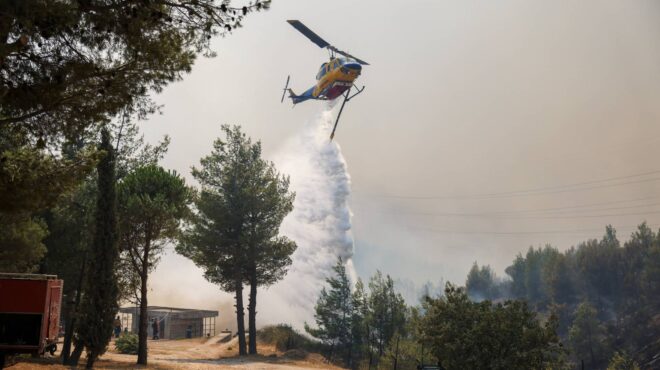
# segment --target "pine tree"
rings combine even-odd
[[[328,286],[323,288],[317,301],[315,308],[315,314],[316,328],[312,328],[307,324],[305,324],[305,330],[311,335],[320,340],[330,348],[327,356],[329,361],[333,361],[336,354],[348,362],[350,351],[352,344],[352,320],[354,313],[350,285],[343,262],[340,257],[333,269],[335,276],[331,276],[325,279]]]
[[[355,368],[359,366],[359,361],[368,353],[371,358],[371,352],[369,346],[369,328],[367,319],[369,310],[368,302],[368,298],[363,281],[359,278],[358,279],[351,297],[353,309],[351,319],[351,346],[348,367]]]
[[[575,318],[572,325],[569,330],[569,338],[572,345],[573,353],[576,358],[577,362],[583,361],[589,364],[589,369],[599,369],[605,367],[609,356],[607,345],[605,342],[606,336],[605,329],[597,317],[597,311],[590,303],[585,301],[580,304],[575,313]]]
[[[251,352],[256,352],[256,317],[256,286],[272,284],[285,275],[287,265],[291,264],[290,256],[296,244],[285,238],[277,236],[282,218],[291,210],[293,197],[288,191],[288,180],[279,175],[272,165],[261,158],[261,146],[259,142],[254,143],[236,126],[230,127],[225,124],[222,128],[227,140],[217,139],[211,154],[201,159],[201,168],[193,168],[193,175],[203,187],[195,203],[198,213],[177,251],[190,259],[205,270],[205,278],[211,282],[218,284],[226,291],[234,292],[235,297],[240,356],[247,354],[245,333],[243,291],[245,283],[250,283],[250,304]]]
[[[147,311],[148,275],[157,265],[166,243],[178,237],[180,221],[189,215],[188,205],[191,200],[191,190],[185,185],[185,181],[175,173],[167,171],[155,164],[138,168],[127,175],[119,186],[120,244],[125,261],[122,275],[130,277],[129,280],[135,281],[133,294],[138,297],[140,311],[138,331],[139,339],[137,364],[147,365],[147,345],[148,315]]]
[[[247,242],[247,253],[248,257],[245,272],[246,282],[250,284],[248,311],[249,342],[248,347],[249,354],[257,354],[257,334],[256,325],[257,287],[262,286],[269,286],[284,277],[288,267],[292,262],[290,257],[296,248],[296,244],[284,236],[278,236],[281,223],[285,216],[290,213],[293,208],[293,200],[295,195],[289,191],[289,179],[279,174],[272,163],[261,159],[261,146],[258,141],[254,146],[256,158],[252,162],[244,175],[246,187],[245,207],[249,210],[244,230]]]
[[[85,287],[85,293],[81,307],[80,320],[77,336],[77,343],[86,347],[88,356],[86,368],[92,368],[95,361],[106,350],[112,334],[113,321],[118,308],[118,291],[115,274],[116,264],[118,258],[115,179],[115,165],[114,150],[111,143],[110,133],[105,128],[102,132],[99,149],[106,154],[98,165],[98,189],[95,227],[91,251],[89,271],[86,278]]]
[[[89,176],[73,191],[61,196],[56,204],[46,212],[45,220],[47,224],[49,234],[44,241],[47,252],[39,267],[44,273],[53,274],[64,280],[63,294],[70,298],[63,302],[62,311],[66,329],[61,352],[61,357],[64,364],[68,364],[73,335],[77,322],[76,313],[79,309],[82,294],[84,270],[93,239],[94,217],[98,189],[96,177]],[[108,127],[114,139],[115,155],[115,175],[118,183],[130,172],[139,167],[157,164],[167,150],[169,139],[166,135],[163,140],[155,145],[145,144],[136,124],[127,120]],[[85,151],[88,142],[96,140],[91,132],[80,140],[64,143],[63,155],[68,158],[76,158],[80,151]],[[136,291],[127,289],[125,270],[118,277],[120,301],[124,301]]]
[[[294,241],[280,235],[279,237],[265,238],[250,244],[249,258],[246,273],[248,282],[250,286],[248,310],[248,329],[249,337],[248,350],[249,354],[257,354],[257,331],[256,327],[257,301],[257,287],[262,286],[268,286],[283,278],[286,274],[288,266],[292,264],[291,256],[297,247]]]
[[[405,333],[405,317],[407,308],[403,297],[395,291],[393,279],[388,275],[384,277],[380,271],[377,271],[375,275],[370,278],[369,285],[369,295],[368,299],[369,311],[367,318],[370,331],[369,335],[371,344],[376,355],[380,358],[385,351],[390,341],[396,333]]]
[[[422,305],[426,315],[422,316],[420,328],[425,342],[429,344],[431,352],[443,368],[454,369],[496,370],[501,369],[555,369],[560,368],[555,355],[560,351],[556,334],[556,321],[552,316],[544,326],[539,321],[535,313],[528,308],[527,304],[521,301],[508,301],[502,304],[493,304],[487,301],[477,303],[470,300],[463,289],[447,284],[444,297],[435,299],[426,298]]]
[[[496,299],[499,295],[496,276],[491,267],[487,265],[479,267],[475,261],[468,275],[466,282],[466,290],[471,299],[479,301],[484,300],[491,300]]]
[[[197,54],[213,56],[210,46],[212,36],[228,34],[234,27],[238,27],[248,12],[268,8],[269,0],[259,1],[242,8],[231,8],[228,1],[214,0],[187,1],[183,0],[127,0],[119,2],[108,0],[84,1],[23,0],[0,2],[0,69],[7,71],[0,86],[0,129],[27,133],[34,138],[38,137],[47,144],[62,138],[76,136],[100,122],[104,122],[128,108],[141,118],[155,109],[150,97],[152,91],[160,91],[166,85],[181,78],[183,73],[189,72]]]
[[[123,0],[66,1],[52,0],[12,0],[0,2],[0,166],[0,226],[0,242],[5,250],[0,253],[3,268],[10,265],[11,270],[25,272],[33,270],[45,251],[42,240],[46,233],[45,226],[34,214],[54,205],[59,196],[73,189],[91,173],[100,157],[94,150],[83,151],[75,158],[63,158],[61,144],[69,140],[76,140],[90,133],[97,135],[100,127],[122,115],[142,119],[158,110],[151,96],[190,71],[197,55],[214,56],[210,46],[213,36],[228,34],[242,22],[247,13],[269,8],[270,0],[260,0],[236,9],[224,0]]]

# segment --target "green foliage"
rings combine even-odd
[[[146,314],[148,287],[148,275],[157,265],[165,245],[179,236],[180,221],[189,217],[190,211],[188,207],[192,200],[192,190],[186,186],[185,182],[177,173],[168,171],[156,165],[148,165],[134,169],[124,177],[118,188],[119,212],[120,248],[122,255],[120,282],[126,293],[130,292],[135,298],[135,303],[140,305],[141,311],[139,329],[139,352],[138,363],[147,364],[147,323],[141,321],[148,319]]]
[[[259,230],[260,225],[251,223],[255,206],[259,206],[259,193],[255,193],[255,186],[258,186],[258,169],[262,164],[260,143],[253,144],[240,130],[238,126],[231,127],[223,125],[226,141],[219,139],[215,141],[212,153],[200,160],[201,168],[193,168],[193,175],[202,187],[195,201],[199,216],[194,218],[190,229],[176,250],[190,259],[205,270],[205,278],[211,282],[218,284],[226,291],[234,291],[237,282],[246,282],[246,267],[250,265],[249,256],[251,238],[258,237],[252,230]]]
[[[212,56],[209,46],[212,36],[225,34],[240,24],[246,12],[267,7],[269,1],[260,1],[242,9],[231,8],[221,0],[175,1],[156,0],[152,1],[131,0],[119,2],[107,0],[89,1],[24,0],[0,2],[0,67],[5,72],[0,90],[0,128],[26,132],[47,142],[64,137],[76,137],[91,126],[104,123],[120,112],[134,114],[141,118],[156,109],[149,96],[151,91],[160,92],[168,83],[181,79],[182,74],[190,71],[197,52]]]
[[[250,353],[256,352],[256,326],[255,322],[257,286],[270,284],[282,278],[291,262],[290,256],[296,248],[295,243],[284,237],[278,237],[280,222],[291,210],[294,195],[288,191],[289,180],[276,171],[273,164],[262,159],[260,142],[253,143],[237,126],[222,125],[226,140],[219,139],[215,141],[212,153],[200,160],[201,168],[193,168],[193,175],[202,187],[195,203],[198,212],[181,243],[177,248],[178,252],[189,258],[204,270],[205,279],[221,286],[224,290],[236,293],[239,340],[239,353],[243,354],[242,342],[244,341],[242,292],[244,282],[250,284],[250,329],[252,333],[250,347]]]
[[[420,351],[421,347],[417,341],[409,337],[401,336],[397,334],[389,343],[385,352],[381,358],[378,367],[381,369],[394,369],[396,364],[396,369],[416,369],[416,367],[420,362]],[[427,356],[424,363],[434,363],[429,360],[429,356]]]
[[[107,130],[103,130],[99,149],[105,153],[104,158],[98,164],[98,187],[94,234],[90,257],[90,263],[89,272],[86,276],[83,301],[81,306],[80,319],[81,323],[77,329],[77,342],[84,345],[88,352],[88,359],[87,366],[91,367],[98,356],[104,353],[111,338],[115,315],[118,309],[118,290],[115,278],[115,272],[118,256],[117,241],[118,243],[116,210],[115,171],[115,159],[110,134]]]
[[[124,333],[119,336],[115,341],[115,347],[120,353],[125,354],[129,354],[136,355],[138,352],[138,335],[131,333]]]
[[[506,274],[510,277],[511,297],[517,299],[525,297],[526,293],[525,277],[526,265],[526,261],[524,257],[519,253],[516,257],[512,265],[505,269]]]
[[[93,237],[97,189],[96,179],[88,178],[73,191],[62,196],[56,205],[47,212],[45,218],[48,225],[49,235],[44,241],[47,247],[47,253],[42,263],[43,270],[47,273],[56,275],[64,281],[64,294],[72,298],[79,287],[80,270],[83,260],[89,252]]]
[[[351,297],[353,309],[351,316],[351,347],[350,349],[351,355],[349,359],[351,367],[355,368],[367,354],[371,354],[370,345],[370,328],[368,319],[369,311],[369,307],[368,294],[365,290],[365,286],[359,277]]]
[[[569,331],[569,339],[571,344],[572,354],[576,359],[576,363],[580,363],[582,360],[589,365],[589,368],[600,368],[604,367],[610,355],[606,343],[606,332],[604,327],[597,317],[597,311],[590,303],[585,301],[580,304],[575,313],[575,317]]]
[[[91,1],[23,0],[0,2],[0,159],[0,213],[7,215],[0,227],[0,233],[21,248],[28,261],[16,260],[16,266],[27,272],[43,252],[43,244],[34,237],[17,241],[16,236],[33,232],[41,225],[33,219],[35,213],[53,205],[61,195],[71,191],[88,176],[102,155],[94,150],[80,151],[74,156],[66,156],[67,144],[83,142],[119,116],[123,122],[144,118],[158,109],[150,97],[190,71],[197,54],[213,55],[209,48],[212,36],[225,34],[238,27],[248,12],[269,8],[269,0],[258,1],[244,8],[231,8],[227,1],[217,0],[186,1],[182,0],[128,1],[99,0]],[[20,256],[8,250],[6,256]],[[34,236],[45,236],[45,232],[36,232]]]
[[[627,353],[615,352],[607,367],[607,370],[640,370],[639,366]]]
[[[41,240],[47,235],[46,227],[43,221],[29,216],[23,213],[17,214],[0,213],[0,271],[5,272],[31,272],[35,270],[39,262],[47,250]]]
[[[144,261],[148,266],[149,272],[157,265],[158,254],[166,242],[176,239],[179,235],[180,222],[191,214],[188,206],[192,199],[192,190],[186,186],[184,179],[174,172],[168,171],[156,165],[149,165],[139,168],[128,174],[119,185],[118,191],[121,239],[121,249],[136,257],[145,254],[149,257]],[[148,246],[151,250],[145,251]]]
[[[395,291],[393,279],[388,275],[385,278],[379,270],[371,278],[368,284],[369,288],[368,305],[369,309],[365,319],[369,328],[368,335],[370,346],[369,350],[374,352],[380,358],[383,354],[388,344],[396,333],[405,334],[405,320],[407,307],[403,298],[400,294]]]
[[[493,304],[489,301],[471,302],[464,290],[447,284],[444,297],[436,299],[427,298],[423,306],[426,312],[421,321],[421,331],[425,341],[430,343],[432,352],[445,369],[541,369],[555,366],[555,356],[559,352],[558,339],[555,333],[555,320],[551,319],[544,326],[540,323],[534,312],[530,310],[523,301],[508,301],[502,304]]]
[[[651,339],[660,337],[660,323],[656,317],[660,309],[660,283],[660,233],[653,232],[646,223],[641,223],[622,246],[613,227],[608,225],[601,240],[588,240],[561,253],[554,248],[530,249],[525,256],[519,254],[505,271],[511,280],[500,283],[501,292],[509,292],[508,297],[526,299],[530,305],[545,314],[552,312],[559,318],[559,332],[566,343],[570,342],[573,348],[571,357],[576,365],[582,358],[588,364],[595,363],[597,367],[604,369],[612,348],[625,349],[641,367],[649,366],[660,349],[660,341]]]
[[[466,293],[474,300],[493,300],[499,297],[499,287],[497,283],[496,276],[490,266],[482,266],[481,269],[475,261],[467,277],[466,284]]]
[[[355,290],[351,293],[350,285],[343,262],[340,258],[334,268],[335,275],[326,278],[327,287],[323,287],[315,308],[316,329],[305,324],[305,328],[308,333],[321,341],[325,348],[325,354],[329,361],[335,361],[352,368],[356,368],[366,361],[367,366],[377,365],[395,336],[404,337],[408,333],[406,315],[408,311],[402,296],[394,290],[394,282],[388,274],[385,278],[379,270],[370,280],[368,292],[360,279],[356,283]]]
[[[2,132],[0,138],[0,270],[16,272],[32,272],[47,251],[42,240],[48,235],[46,224],[39,215],[44,209],[53,205],[63,193],[70,191],[78,185],[82,176],[94,166],[100,155],[86,151],[70,159],[62,159],[29,145],[19,147],[11,140],[15,137]]]
[[[563,305],[570,305],[576,303],[576,294],[578,283],[576,280],[576,275],[573,271],[575,270],[575,264],[571,255],[558,253],[552,255],[552,258],[548,259],[544,268],[544,273],[543,278],[546,282],[548,298],[552,304]]]
[[[336,275],[328,277],[325,281],[329,289],[323,288],[317,301],[315,308],[315,319],[317,328],[311,328],[306,324],[305,329],[309,334],[323,342],[329,349],[327,356],[331,362],[337,353],[339,358],[343,357],[345,362],[348,364],[350,351],[352,344],[351,327],[352,329],[353,307],[350,285],[343,262],[340,257],[333,269]]]
[[[98,161],[101,155],[87,151],[81,152],[72,159],[62,159],[46,153],[45,151],[28,146],[17,147],[12,144],[2,145],[3,141],[0,137],[0,212],[7,213],[36,212],[53,205],[61,194],[71,190],[80,183],[84,175],[89,172]]]
[[[77,282],[83,258],[91,243],[97,192],[96,179],[88,175],[83,182],[72,191],[63,194],[55,205],[46,213],[45,220],[48,225],[49,235],[44,241],[47,247],[48,252],[42,264],[44,271],[52,274],[56,274],[65,281],[64,288],[64,293],[70,296],[77,288]],[[139,134],[137,126],[129,122],[125,122],[116,126],[111,126],[115,139],[116,157],[116,175],[117,181],[121,181],[128,173],[141,166],[157,164],[167,150],[169,138],[165,137],[163,141],[155,145],[145,144],[143,139]],[[65,144],[67,156],[75,156],[78,151],[84,150],[85,142]],[[122,299],[131,293],[121,288]],[[90,137],[85,140],[94,139]]]

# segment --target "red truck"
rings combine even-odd
[[[57,342],[59,330],[59,321],[62,296],[63,282],[54,275],[22,274],[0,273],[0,370],[4,365],[5,355],[23,353],[30,353],[36,356],[48,352],[54,353],[57,348]]]

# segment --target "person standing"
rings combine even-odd
[[[118,338],[120,336],[121,332],[121,323],[120,316],[116,316],[116,317],[113,323],[114,329],[114,334],[115,338]]]
[[[155,340],[159,339],[159,327],[158,320],[155,318],[154,317],[152,324],[153,340]]]

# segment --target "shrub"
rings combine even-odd
[[[138,335],[131,333],[123,333],[117,338],[115,342],[115,346],[118,351],[123,354],[137,354],[138,350]]]
[[[300,334],[290,326],[285,324],[278,324],[280,325],[267,326],[259,330],[258,335],[259,340],[265,343],[272,344],[280,351],[288,351],[294,349],[302,349],[308,351],[318,350],[319,344]]]
[[[624,353],[616,352],[610,361],[609,366],[608,364],[607,370],[640,370],[639,365],[632,359],[630,357],[627,353],[623,352]]]

